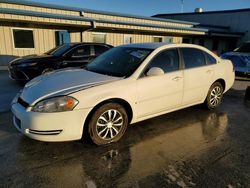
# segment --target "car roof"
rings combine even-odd
[[[172,43],[162,42],[158,42],[154,43],[134,43],[123,45],[121,45],[121,47],[125,47],[138,48],[152,49],[156,49],[162,46],[169,45],[173,44]]]
[[[100,43],[86,42],[75,42],[71,43],[64,43],[72,46],[83,45],[102,45],[110,47],[114,47],[113,46],[105,43]]]
[[[198,45],[193,44],[179,43],[181,44],[176,43],[162,42],[158,42],[156,43],[130,43],[132,44],[121,45],[121,47],[126,47],[137,48],[150,49],[154,50],[161,47],[165,46],[172,47],[184,47],[197,48],[201,48],[205,49],[204,48]]]

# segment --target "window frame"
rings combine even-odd
[[[104,37],[105,41],[104,40],[103,44],[106,44],[107,40],[107,33],[105,33],[93,32],[92,35],[92,42],[95,43],[101,43],[99,42],[94,42],[94,35],[103,35],[105,38]]]
[[[160,43],[164,42],[163,39],[163,37],[161,36],[153,36],[153,41],[151,42],[156,43]],[[154,39],[157,38],[161,38],[161,42],[155,42]]]
[[[13,49],[18,50],[35,50],[36,48],[36,44],[35,40],[34,29],[28,28],[22,28],[16,27],[12,27],[11,29],[12,43]],[[34,46],[33,48],[17,48],[15,47],[15,43],[14,32],[13,34],[14,30],[22,30],[26,31],[24,30],[32,31],[33,40]]]
[[[173,43],[174,41],[174,37],[172,36],[167,36],[165,37],[164,38],[164,42]],[[168,41],[167,42],[167,40],[168,40]]]
[[[178,71],[184,70],[183,69],[183,62],[180,50],[178,47],[172,47],[174,48],[170,48],[164,49],[160,51],[152,57],[145,67],[144,67],[139,76],[138,79],[143,78],[147,78],[147,76],[145,76],[146,72],[145,72],[148,67],[154,59],[156,57],[161,53],[165,51],[172,50],[176,50],[178,55],[179,65],[179,69],[174,71],[164,73],[164,75]]]
[[[133,35],[131,35],[125,34],[123,38],[123,43],[125,44],[129,44],[133,43]],[[126,39],[125,41],[126,38],[127,37],[131,38],[131,43],[125,43]]]

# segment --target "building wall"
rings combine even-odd
[[[152,42],[154,41],[154,37],[162,37],[163,42],[168,41],[169,36],[173,36],[170,42],[181,43],[182,41],[182,36],[201,35],[205,35],[205,31],[197,29],[189,29],[194,27],[193,23],[151,18],[141,17],[136,17],[128,15],[113,14],[109,13],[87,10],[82,11],[81,9],[73,8],[69,10],[67,7],[61,8],[57,6],[44,5],[24,3],[15,1],[3,2],[0,1],[0,8],[8,11],[6,12],[0,12],[0,34],[1,38],[0,47],[0,65],[6,64],[15,57],[33,54],[41,54],[56,46],[56,40],[55,31],[66,30],[70,32],[70,42],[81,42],[81,38],[85,42],[93,42],[93,38],[92,34],[97,32],[104,31],[106,32],[106,43],[115,46],[124,44],[124,37],[127,35],[131,35],[133,43]],[[34,44],[35,47],[31,49],[16,49],[13,42],[12,29],[16,27],[33,30]],[[96,28],[92,31],[84,31],[81,37],[80,30],[89,30],[94,24]],[[79,19],[80,15],[88,19]],[[7,12],[12,9],[14,13]],[[139,25],[144,23],[148,25]],[[95,23],[91,22],[95,19]]]
[[[54,47],[55,45],[55,30],[49,29],[39,29],[33,28],[33,33],[35,48],[31,49],[17,49],[14,47],[12,31],[12,28],[16,28],[17,27],[0,26],[0,34],[1,38],[0,47],[0,65],[5,64],[14,58],[18,57],[19,56],[23,56],[33,54],[39,54],[44,52]]]
[[[215,39],[218,40],[218,47],[217,49],[213,49],[214,38],[213,40],[213,38],[205,37],[202,39],[204,40],[204,44],[200,44],[199,41],[202,38],[194,38],[189,42],[191,43],[203,46],[212,51],[218,55],[220,55],[225,52],[228,51],[229,45],[229,41],[225,39],[221,38],[219,39]]]
[[[106,34],[106,43],[111,45],[116,46],[124,44],[124,38],[127,34],[128,35],[132,37],[132,42],[135,43],[152,42],[153,42],[153,38],[154,36],[161,37],[163,38],[163,42],[166,37],[166,36],[151,35],[133,34],[115,33],[103,33]],[[83,37],[83,41],[86,42],[93,42],[93,40],[92,33],[96,33],[97,32],[84,32]],[[173,42],[176,43],[181,43],[182,41],[182,37],[173,37]]]
[[[0,26],[0,34],[2,41],[0,44],[0,65],[5,65],[11,60],[16,57],[28,55],[33,54],[39,54],[43,53],[56,46],[55,40],[55,32],[59,30],[55,29],[37,28],[30,27],[32,28],[21,28],[13,26],[14,27],[6,26]],[[35,47],[32,49],[15,49],[12,32],[13,27],[14,28],[33,30],[34,43]],[[119,33],[106,33],[106,43],[111,45],[116,46],[124,44],[124,35],[128,35],[132,36],[132,42],[135,43],[149,42],[153,42],[153,38],[155,35],[130,34]],[[93,42],[93,38],[92,33],[98,33],[96,32],[83,32],[83,42]],[[81,32],[70,33],[71,42],[81,42]],[[183,37],[173,37],[173,42],[177,43],[181,43]],[[156,36],[158,37],[162,37],[164,42],[165,36]]]
[[[128,17],[122,16],[118,16],[110,15],[102,13],[102,14],[95,13],[88,11],[90,12],[86,11],[88,12],[84,12],[84,17],[88,17],[100,19],[107,19],[119,21],[135,22],[140,23],[156,24],[164,26],[171,26],[188,27],[192,27],[193,25],[191,24],[174,22],[160,21],[149,19],[143,19]],[[0,3],[0,8],[6,8],[24,10],[33,11],[38,12],[49,13],[67,15],[76,16],[80,16],[80,11],[72,10],[65,10],[53,8],[39,7],[33,6],[23,5],[8,3]]]
[[[249,21],[250,15],[250,11],[245,11],[247,12],[239,12],[223,13],[225,12],[217,13],[208,13],[210,14],[202,13],[192,14],[174,15],[164,16],[164,18],[181,20],[188,21],[192,21],[197,22],[203,24],[215,25],[224,26],[230,26],[230,31],[235,32],[241,32],[245,33],[245,37],[244,35],[239,42],[240,43],[250,40],[250,26]]]

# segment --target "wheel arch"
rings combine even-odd
[[[89,113],[87,116],[87,117],[84,123],[84,132],[86,132],[85,130],[87,129],[88,125],[89,122],[91,117],[96,110],[100,107],[108,103],[117,103],[124,107],[125,111],[126,110],[128,117],[128,122],[130,123],[133,117],[133,111],[131,106],[126,100],[119,98],[109,98],[111,99],[107,99],[101,102],[94,106],[94,107]]]
[[[222,85],[223,89],[224,92],[226,88],[226,83],[224,79],[220,78],[221,79],[216,79],[218,80],[214,81],[212,85],[217,82],[218,82]]]

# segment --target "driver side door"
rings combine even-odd
[[[176,49],[169,49],[160,52],[154,57],[148,65],[145,71],[143,72],[144,76],[140,77],[137,81],[137,103],[138,111],[137,118],[142,119],[148,116],[152,116],[159,113],[179,107],[181,103],[183,95],[183,71],[181,67],[179,55],[179,51]],[[164,71],[164,75],[151,76],[147,76],[147,72],[151,67],[156,67],[160,68]]]

